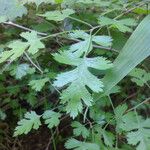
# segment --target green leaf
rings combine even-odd
[[[55,0],[55,2],[61,4],[63,1],[64,0]]]
[[[124,32],[130,32],[133,30],[129,27],[131,26],[135,26],[136,25],[136,21],[134,19],[130,18],[118,20],[108,18],[103,16],[104,17],[100,17],[99,20],[98,19],[100,25],[105,26],[111,25],[111,27],[114,27],[118,29],[119,31]]]
[[[77,43],[70,46],[69,50],[72,54],[73,53],[74,56],[79,57],[82,55],[84,54],[82,53],[89,53],[93,48],[93,46],[91,42],[91,38],[90,37],[88,38],[84,41],[81,41]]]
[[[104,140],[105,145],[110,146],[108,147],[113,147],[115,138],[113,134],[112,133],[107,131],[103,129],[101,131],[102,136]]]
[[[110,4],[110,2],[108,2],[100,0],[79,0],[75,3],[77,3],[90,4],[91,5],[95,4],[95,6],[102,6],[100,7],[105,6],[109,6]]]
[[[13,53],[13,51],[2,51],[4,52],[0,53],[0,63],[1,63],[7,60]]]
[[[38,16],[44,17],[48,20],[59,21],[61,21],[73,14],[75,13],[73,9],[65,9],[61,11],[56,10],[54,11],[49,11],[44,14],[38,14]]]
[[[112,38],[108,36],[93,36],[92,41],[99,45],[101,45],[107,47],[112,45]]]
[[[8,45],[8,48],[12,49],[10,50],[10,54],[11,52],[12,54],[10,58],[11,61],[13,61],[19,57],[23,54],[25,50],[28,46],[25,42],[22,42],[18,40],[16,41],[14,41]],[[3,58],[3,55],[2,56]]]
[[[37,8],[40,4],[45,3],[50,3],[54,4],[55,2],[55,0],[25,0],[21,3],[27,4],[26,3],[30,4],[31,3],[35,3],[37,6]]]
[[[75,39],[81,39],[85,40],[85,39],[89,38],[90,35],[85,32],[82,30],[76,30],[74,31],[70,33],[69,32],[69,37]]]
[[[146,58],[150,55],[150,41],[149,43],[150,33],[149,27],[150,21],[150,15],[148,15],[140,24],[131,36],[120,53],[119,55],[114,62],[114,67],[107,72],[105,77],[103,81],[105,86],[105,91],[106,93],[120,81],[134,68]]]
[[[27,64],[21,64],[19,65],[15,68],[13,69],[15,70],[11,71],[12,75],[14,75],[16,79],[20,79],[25,76],[27,75],[29,69],[29,65]]]
[[[137,145],[136,150],[146,150],[150,149],[150,119],[146,119],[145,121],[141,120],[141,121],[136,124],[138,124],[137,127],[136,127],[132,129],[137,131],[132,131],[127,134],[127,138],[128,144],[135,145]]]
[[[145,15],[150,14],[150,10],[149,10],[145,8],[136,8],[133,12],[141,15]]]
[[[107,146],[108,150],[110,146],[112,150],[113,148],[113,147],[115,140],[115,136],[112,134],[114,133],[112,133],[108,131],[107,131],[100,126],[102,125],[95,125],[94,129],[95,133],[94,131],[96,137],[98,137],[98,143],[100,143],[101,147],[102,150],[103,148],[103,143],[102,145],[103,142],[101,141],[104,141],[104,144]]]
[[[0,109],[0,120],[5,120],[6,118],[6,113],[4,112]]]
[[[74,121],[71,126],[74,128],[73,131],[73,132],[75,136],[79,136],[82,135],[82,137],[86,139],[88,136],[89,138],[89,132],[85,126],[76,121]]]
[[[32,89],[38,92],[41,91],[45,84],[45,83],[49,81],[49,78],[46,78],[42,79],[34,80],[30,81],[29,85],[30,85]]]
[[[126,115],[125,112],[126,112],[128,107],[127,106],[126,104],[122,104],[124,105],[119,105],[119,106],[115,108],[115,112],[116,124],[116,130],[117,132],[121,132],[123,130],[128,131],[128,130],[133,128],[134,126],[135,128],[136,123],[135,118],[136,120],[135,115],[133,112],[128,112]],[[130,127],[129,125],[130,123]]]
[[[96,92],[100,92],[103,91],[103,83],[87,69],[92,68],[100,70],[105,70],[111,68],[112,66],[111,62],[102,57],[88,58],[79,58],[79,57],[83,52],[78,55],[74,54],[74,52],[69,50],[69,51],[60,52],[53,55],[55,59],[56,60],[61,63],[72,65],[76,66],[77,67],[73,70],[63,73],[59,74],[56,78],[53,85],[57,87],[62,87],[68,84],[68,88],[63,91],[61,95],[61,103],[66,104],[67,104],[66,109],[67,113],[71,113],[69,114],[74,118],[79,114],[77,113],[82,111],[82,105],[81,98],[87,106],[91,106],[91,102],[93,101],[93,97],[92,99],[91,94],[87,89],[88,86],[92,91]],[[93,82],[88,82],[91,81]]]
[[[50,129],[54,127],[57,127],[59,125],[60,121],[60,119],[58,119],[62,116],[61,115],[60,113],[53,112],[55,111],[48,110],[44,112],[43,116],[42,116],[45,121],[45,125],[46,123],[48,125],[48,129],[49,127]]]
[[[15,128],[14,136],[17,136],[23,134],[27,134],[32,130],[30,129],[35,129],[37,130],[40,126],[41,125],[40,118],[41,116],[38,115],[33,111],[29,112],[28,111],[25,115],[24,119],[20,120],[17,124],[19,125]]]
[[[39,40],[41,39],[37,36],[37,32],[33,31],[31,32],[24,32],[20,34],[21,36],[22,37],[27,40],[27,42],[23,42],[19,40],[14,41],[10,43],[7,47],[11,49],[8,51],[3,51],[0,55],[0,63],[4,62],[8,59],[10,59],[10,61],[13,61],[22,55],[26,49],[27,49],[29,53],[33,54],[37,53],[39,49],[45,48],[44,44]]]
[[[37,32],[33,31],[31,32],[24,32],[20,34],[21,36],[22,37],[27,40],[26,44],[29,46],[28,51],[29,53],[34,54],[38,52],[40,48],[41,49],[45,48],[45,45],[41,42],[39,37],[37,36]]]
[[[113,45],[112,44],[112,38],[109,36],[101,35],[97,35],[99,36],[93,36],[91,37],[91,41],[92,41],[99,45],[105,46],[105,47]],[[76,39],[82,39],[86,41],[88,40],[86,39],[90,39],[90,35],[85,32],[81,30],[76,30],[72,32],[69,34],[70,39],[71,38]],[[81,45],[82,47],[82,44]]]
[[[25,14],[27,13],[27,9],[21,4],[19,0],[0,0],[0,11],[1,9],[0,14],[0,18],[3,18],[0,22],[3,21],[1,22],[8,20],[13,20],[18,17],[22,17],[24,13]]]
[[[72,138],[73,139],[69,139],[65,144],[66,149],[83,150],[100,150],[99,146],[98,145],[94,143],[82,142]]]
[[[59,63],[71,65],[76,66],[80,66],[83,62],[87,67],[96,69],[101,70],[105,70],[111,68],[113,66],[111,62],[105,58],[103,57],[86,58],[84,58],[84,60],[81,58],[76,57],[76,56],[68,51],[64,51],[63,53],[61,50],[61,52],[53,54],[55,60],[59,62]]]
[[[7,18],[3,16],[0,16],[0,23],[7,21]]]
[[[143,87],[145,83],[146,84],[150,79],[150,73],[148,73],[144,70],[139,68],[136,68],[132,70],[129,74],[132,78],[130,79],[137,84],[137,85],[142,87],[142,85]]]
[[[25,98],[28,104],[30,104],[30,106],[34,107],[38,102],[37,98],[36,97],[36,92],[35,94],[32,90],[32,93],[30,90],[30,93],[25,96]]]

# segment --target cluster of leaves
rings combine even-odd
[[[149,89],[150,74],[145,66],[147,70],[135,67],[150,55],[150,46],[149,42],[150,32],[148,26],[150,22],[150,16],[147,16],[139,26],[137,21],[150,11],[144,8],[150,2],[146,0],[142,2],[137,0],[132,2],[121,0],[110,1],[98,0],[26,0],[22,1],[16,0],[0,0],[0,23],[2,24],[3,34],[7,37],[0,46],[0,62],[1,66],[0,85],[0,119],[4,121],[10,116],[7,116],[7,109],[11,110],[20,120],[18,122],[14,132],[14,136],[18,136],[23,134],[27,134],[33,129],[37,130],[44,123],[51,131],[57,127],[66,116],[70,116],[73,120],[70,125],[72,129],[72,137],[67,137],[68,139],[64,145],[66,149],[81,150],[108,150],[117,149],[122,150],[127,149],[146,150],[150,150],[150,120],[147,113],[147,103],[150,100],[147,96],[147,89]],[[139,104],[137,101],[126,103],[125,102],[131,95],[127,95],[125,89],[129,89],[135,86],[132,82],[141,88],[137,92],[137,98],[141,100]],[[115,85],[128,74],[130,78],[125,79],[126,84],[125,87]],[[11,25],[25,31],[20,33],[17,29],[12,30],[6,25]],[[25,26],[19,25],[20,21],[24,24],[33,28],[33,29],[26,28]],[[35,112],[35,108],[39,109],[44,111]],[[55,101],[59,94],[59,102]],[[26,17],[27,12],[31,18]],[[120,54],[116,59],[116,53]],[[128,40],[128,35],[132,34]],[[142,89],[146,89],[144,94]],[[142,103],[146,107],[141,107]],[[115,97],[116,102],[112,101]],[[136,25],[138,28],[134,31]],[[23,21],[27,19],[31,21]],[[123,48],[122,52],[119,48]],[[43,10],[42,6],[46,7]]]

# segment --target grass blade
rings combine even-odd
[[[105,93],[106,93],[120,81],[134,68],[146,58],[149,56],[150,56],[150,15],[144,18],[144,19],[139,25],[128,40],[124,47],[114,62],[114,67],[107,72],[106,75],[103,80],[105,87]]]

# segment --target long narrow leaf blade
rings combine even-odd
[[[120,81],[134,68],[146,58],[149,56],[150,56],[150,15],[144,18],[144,19],[139,25],[133,33],[118,56],[114,62],[114,67],[107,72],[105,77],[103,81],[105,85],[105,91],[106,93]]]

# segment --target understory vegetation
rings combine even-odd
[[[0,150],[150,150],[150,107],[149,103],[150,97],[150,64],[150,17],[149,0],[62,0],[0,0]]]

